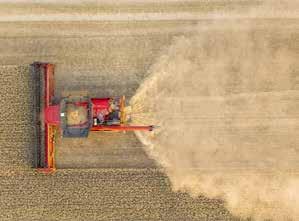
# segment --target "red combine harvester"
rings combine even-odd
[[[54,153],[55,147],[55,137],[58,133],[63,137],[88,137],[89,131],[133,131],[137,130],[152,131],[155,126],[132,126],[126,124],[125,101],[125,97],[113,98],[90,98],[86,96],[74,97],[72,96],[64,97],[58,101],[54,96],[54,64],[36,62],[31,65],[31,71],[36,81],[35,94],[40,95],[35,98],[36,109],[37,113],[35,118],[36,124],[36,134],[37,140],[36,147],[35,166],[40,172],[47,173],[51,173],[56,170]]]

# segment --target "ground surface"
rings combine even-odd
[[[82,8],[78,7],[62,6],[2,5],[0,17],[0,64],[3,65],[0,70],[0,133],[0,220],[179,220],[237,220],[225,210],[222,202],[201,197],[193,199],[186,194],[172,192],[169,180],[161,170],[156,168],[155,162],[148,158],[134,134],[91,134],[91,138],[86,141],[60,140],[57,149],[57,166],[61,168],[86,168],[84,169],[62,169],[52,176],[46,176],[35,173],[31,168],[33,147],[32,102],[31,80],[28,76],[28,69],[19,65],[26,65],[35,61],[48,61],[56,64],[56,95],[78,91],[86,91],[91,96],[115,96],[123,94],[130,98],[147,75],[147,71],[164,48],[170,45],[176,36],[193,34],[195,25],[199,22],[201,16],[210,17],[207,13],[221,11],[229,15],[230,13],[239,14],[261,4],[243,0],[237,4],[212,2],[210,3],[178,3],[139,5],[126,4],[120,5],[118,10],[111,6],[103,7],[86,6]],[[291,30],[298,29],[298,19],[260,19],[258,24],[263,28],[278,24]],[[159,13],[162,12],[173,13],[163,18],[163,13],[155,16],[151,14],[146,16],[137,13]],[[126,15],[116,17],[115,12],[129,13],[132,21],[128,22]],[[100,13],[108,13],[106,17],[96,17]],[[68,13],[72,16],[61,16],[60,12]],[[87,11],[91,12],[94,17],[83,14]],[[207,24],[209,20],[203,20],[201,24]],[[178,13],[178,19],[172,19]],[[42,12],[45,16],[39,17]]]
[[[53,175],[47,176],[36,173],[32,170],[33,146],[34,137],[32,119],[32,80],[29,76],[28,67],[12,66],[2,66],[1,71],[1,107],[7,106],[1,109],[0,120],[1,124],[0,151],[1,159],[0,184],[1,188],[0,207],[0,220],[122,220],[213,220],[232,219],[231,215],[226,211],[220,201],[203,198],[193,199],[186,194],[175,193],[171,191],[170,184],[166,176],[159,169],[141,168],[137,167],[151,167],[146,163],[150,161],[136,144],[136,139],[129,133],[127,139],[120,134],[120,140],[110,143],[111,139],[117,134],[107,134],[109,139],[99,136],[100,140],[96,143],[98,148],[104,148],[100,151],[96,151],[93,158],[89,155],[85,155],[91,161],[96,158],[96,162],[103,162],[99,166],[110,167],[114,166],[120,168],[74,169],[62,169]],[[80,157],[72,154],[72,160],[67,153],[60,153],[65,155],[62,165],[79,165]],[[77,154],[84,154],[85,145],[81,141],[71,148],[78,148]],[[85,160],[81,165],[89,165]],[[112,149],[108,151],[109,144]],[[124,148],[126,143],[128,147]]]

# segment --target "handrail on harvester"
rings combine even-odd
[[[95,126],[91,128],[91,131],[152,131],[155,127],[151,125],[152,126],[139,126],[123,125],[117,126],[119,125],[102,125],[98,126]]]

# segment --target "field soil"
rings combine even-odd
[[[191,220],[216,220],[222,219],[233,220],[232,216],[225,210],[221,201],[208,199],[203,197],[193,199],[188,194],[172,192],[170,182],[161,169],[152,168],[151,160],[146,157],[133,134],[120,135],[114,134],[101,134],[96,139],[93,133],[90,139],[79,141],[69,140],[62,146],[58,147],[58,165],[62,167],[54,175],[45,175],[37,173],[32,167],[33,163],[34,142],[35,138],[33,120],[33,94],[32,87],[33,81],[30,75],[28,66],[16,66],[10,65],[0,67],[1,78],[1,108],[0,120],[1,124],[0,151],[1,156],[0,165],[0,184],[1,188],[0,209],[0,220],[7,220],[152,220],[181,220],[187,218]],[[78,148],[75,154],[68,155],[65,151]],[[96,148],[92,149],[87,145],[96,140]],[[87,169],[86,167],[94,165],[99,168]],[[70,166],[84,168],[63,169]],[[86,149],[92,151],[88,154],[84,153]],[[86,157],[92,162],[87,162]],[[93,159],[90,154],[94,154]]]
[[[172,45],[174,39],[180,36],[189,36],[197,34],[197,27],[212,24],[217,17],[218,12],[223,16],[246,20],[255,16],[250,11],[256,7],[263,12],[264,7],[260,1],[221,2],[215,1],[208,1],[204,3],[171,1],[167,3],[130,4],[124,3],[113,5],[107,3],[102,6],[57,4],[0,4],[0,150],[0,220],[197,220],[206,221],[241,220],[228,212],[223,201],[216,199],[211,200],[203,196],[193,198],[184,192],[172,192],[172,184],[164,172],[153,159],[149,158],[144,150],[143,145],[136,137],[134,133],[91,133],[89,139],[61,139],[57,140],[56,159],[58,171],[50,176],[39,174],[32,168],[35,137],[33,119],[33,80],[30,75],[28,64],[37,61],[55,63],[55,93],[57,97],[82,91],[92,97],[104,97],[125,95],[129,101],[149,73],[149,69],[157,60],[165,49]],[[284,31],[280,33],[280,44],[284,44],[288,47],[298,47],[298,42],[289,39],[298,39],[298,21],[295,7],[287,7],[287,13],[282,14],[278,12],[256,14],[256,24],[263,33],[270,27],[284,27]]]

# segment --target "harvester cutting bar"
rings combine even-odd
[[[36,63],[31,64],[31,73],[32,73],[36,83],[35,86],[35,108],[36,112],[35,114],[36,134],[36,138],[35,153],[34,162],[35,166],[39,171],[48,173],[55,170],[54,153],[54,133],[56,129],[56,126],[46,123],[44,115],[45,109],[52,104],[52,101],[54,97],[54,66],[53,64],[34,62]]]

